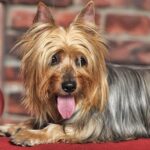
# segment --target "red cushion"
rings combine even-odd
[[[114,143],[108,143],[96,144],[92,143],[88,144],[48,144],[40,145],[32,147],[22,147],[13,145],[9,143],[9,139],[4,137],[1,137],[0,140],[0,150],[33,150],[150,150],[150,139],[142,139],[130,141]]]
[[[0,93],[0,116],[2,114],[4,106],[4,101],[3,96],[1,90]]]

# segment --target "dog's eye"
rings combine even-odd
[[[80,57],[78,58],[77,58],[75,62],[78,67],[86,66],[87,64],[87,62],[85,58],[84,57]]]
[[[58,55],[54,55],[52,56],[51,65],[53,66],[59,64],[60,60]]]

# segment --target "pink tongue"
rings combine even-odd
[[[59,112],[63,118],[64,119],[69,119],[72,115],[74,113],[75,107],[75,100],[73,96],[58,96],[57,101],[57,107]]]

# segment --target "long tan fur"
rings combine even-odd
[[[73,69],[78,79],[87,78],[87,82],[81,83],[86,85],[83,87],[88,87],[83,100],[82,109],[86,113],[92,106],[96,107],[101,111],[106,103],[108,86],[107,88],[107,78],[105,61],[104,60],[107,53],[107,49],[105,45],[105,41],[100,37],[99,32],[95,24],[89,24],[85,22],[81,22],[80,14],[75,20],[69,27],[65,29],[61,27],[48,23],[38,22],[33,25],[23,37],[21,41],[17,45],[19,51],[22,56],[22,63],[21,67],[22,73],[24,80],[26,95],[24,99],[24,103],[26,107],[40,122],[47,121],[51,117],[54,121],[58,121],[59,117],[57,110],[55,110],[55,105],[51,99],[50,99],[54,91],[49,91],[49,84],[51,81],[51,77],[55,74],[57,74],[58,78],[62,78],[60,76],[61,72],[51,69],[49,65],[51,57],[58,51],[62,51],[67,54],[81,53],[87,58],[88,62],[88,67],[77,72],[75,67]],[[94,73],[97,76],[93,76]]]

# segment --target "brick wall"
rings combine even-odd
[[[109,56],[107,59],[112,62],[118,63],[131,64],[137,64],[150,65],[150,0],[94,0],[97,8],[96,15],[97,23],[100,27],[105,37],[108,41],[109,49]],[[5,107],[5,112],[3,118],[15,121],[26,118],[26,112],[24,108],[20,104],[23,91],[22,82],[19,73],[20,60],[15,56],[9,53],[16,40],[25,32],[32,23],[33,17],[36,11],[36,5],[38,0],[8,0],[6,6],[6,33],[4,55],[5,53],[4,62],[4,87],[6,104]],[[73,19],[77,13],[88,0],[44,0],[46,4],[47,4],[53,9],[53,13],[56,19],[57,23],[63,26],[67,26]]]
[[[2,22],[4,22],[4,7],[2,3],[0,3],[0,83],[0,88],[2,88],[2,73],[3,75],[2,70],[2,66],[3,54],[3,50],[4,36],[3,38],[4,34],[3,35],[4,28],[4,24],[1,23]]]

